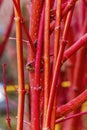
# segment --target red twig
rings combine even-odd
[[[68,49],[64,52],[63,59],[62,61],[64,62],[71,56],[84,45],[86,45],[87,41],[87,33],[84,35],[76,42]]]
[[[73,99],[69,102],[67,104],[63,105],[58,108],[57,109],[56,117],[59,118],[66,115],[67,114],[81,106],[83,102],[84,103],[87,99],[87,90],[85,90],[85,91],[80,94],[80,95]]]
[[[87,114],[87,111],[83,112],[81,112],[70,116],[68,117],[64,117],[61,119],[57,119],[55,123],[57,124],[65,121],[76,117],[82,116]]]
[[[9,111],[9,107],[8,98],[6,90],[6,64],[3,64],[3,85],[5,94],[6,102],[6,110],[7,116],[6,120],[7,120],[9,130],[12,130],[11,125],[11,120]]]
[[[56,18],[55,23],[54,36],[54,53],[53,66],[53,73],[55,68],[55,67],[58,54],[59,50],[59,46],[60,32],[60,28],[61,24],[60,26],[61,16],[61,0],[59,0],[55,3],[57,4],[56,11]],[[55,128],[55,122],[54,124],[55,120],[56,106],[56,95],[55,98],[53,107],[52,116],[51,125],[51,129],[54,130]]]
[[[12,12],[10,22],[7,28],[7,29],[4,39],[0,45],[0,58],[2,55],[4,50],[9,36],[12,28],[14,15],[14,12]]]

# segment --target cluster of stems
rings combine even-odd
[[[87,59],[87,32],[86,34],[87,29],[86,16],[87,16],[86,9],[86,5],[87,7],[86,1],[78,0],[80,1],[74,0],[32,0],[28,8],[31,8],[29,18],[30,19],[29,26],[29,30],[27,27],[22,16],[20,4],[20,0],[13,0],[14,10],[15,14],[16,34],[17,61],[18,71],[18,102],[17,125],[17,130],[23,130],[23,124],[29,125],[30,130],[55,130],[55,125],[66,120],[67,120],[63,125],[68,126],[67,130],[73,130],[74,126],[77,129],[82,128],[80,123],[79,118],[82,118],[82,115],[87,114],[87,112],[81,112],[81,108],[83,103],[87,100],[87,90],[85,90],[86,83],[83,82],[86,77],[87,69],[86,70],[87,61],[84,59]],[[22,27],[27,37],[28,48],[28,52],[26,68],[29,74],[29,105],[29,122],[24,121],[24,102],[25,97],[24,74],[23,51],[23,41],[25,42],[22,37]],[[11,19],[7,31],[5,38],[1,45],[0,52],[0,57],[4,49],[12,26],[14,14],[12,13]],[[68,80],[70,83],[70,88],[65,88],[61,85],[64,80]],[[68,117],[68,114],[73,111],[72,115]],[[65,89],[68,90],[64,95],[63,92]],[[79,11],[79,17],[78,14],[78,8],[83,9]],[[72,119],[69,124],[67,119]],[[64,99],[64,96],[68,97],[68,98]],[[65,100],[66,104],[62,103]],[[12,129],[9,123],[10,130]],[[81,23],[79,20],[76,19],[81,19]],[[59,118],[64,117],[61,119]],[[64,73],[64,75],[61,74]],[[9,119],[9,113],[8,116]],[[77,122],[77,127],[76,125]],[[63,130],[63,126],[62,129]]]

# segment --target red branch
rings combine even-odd
[[[30,24],[29,29],[30,33],[33,43],[37,40],[39,45],[43,43],[40,43],[40,40],[42,40],[41,37],[41,35],[39,31],[43,31],[38,29],[41,29],[40,25],[40,21],[42,9],[43,1],[41,0],[33,0],[32,3],[32,10],[30,14]],[[38,92],[39,91],[38,88],[34,88],[36,87],[35,85],[37,81],[33,81],[35,80],[33,79],[38,80],[34,78],[36,78],[36,74],[34,74],[38,72],[36,72],[37,70],[36,71],[37,67],[37,64],[36,66],[37,61],[35,62],[35,66],[32,67],[35,67],[35,71],[31,72],[33,71],[29,71],[29,79],[30,83],[29,81],[30,87],[30,92],[31,92],[30,94],[31,98],[30,96],[31,100],[30,99],[31,103],[30,106],[31,104],[31,130],[40,130],[40,126],[39,122],[41,121],[39,121],[40,117],[38,120],[38,115],[37,111],[36,113],[34,112],[38,110],[36,110],[38,106],[37,107]],[[28,48],[28,60],[29,64],[30,62],[35,60],[35,57],[33,54],[31,49],[29,45]],[[38,57],[38,53],[39,52],[41,51],[39,49],[38,52],[37,51],[36,54],[37,56],[36,57]],[[39,34],[39,40],[38,37],[38,32]],[[39,101],[38,99],[38,103],[39,105]],[[39,47],[38,44],[37,46]]]
[[[6,108],[7,118],[6,118],[8,125],[9,130],[12,130],[11,125],[11,120],[10,116],[9,109],[8,96],[6,90],[6,64],[3,64],[3,82],[4,90],[6,101]]]
[[[35,76],[34,83],[34,87],[32,87],[33,96],[32,100],[33,98],[32,108],[32,112],[33,110],[32,115],[34,119],[34,122],[33,122],[35,126],[35,129],[40,129],[40,117],[39,119],[40,115],[40,101],[39,103],[40,99],[39,100],[40,96],[40,75],[41,61],[41,53],[43,40],[43,36],[44,22],[44,7],[41,15],[41,17],[40,24],[38,36],[37,51],[36,55],[35,68]]]
[[[0,46],[0,57],[1,57],[4,51],[7,41],[11,31],[13,23],[14,13],[13,11],[12,13],[9,25],[8,26],[7,31],[5,35],[5,37]]]
[[[58,108],[57,107],[56,117],[59,118],[66,115],[67,114],[81,106],[83,102],[84,103],[87,99],[87,90],[85,90],[85,91],[75,98],[71,100],[71,101],[66,104],[61,106]]]
[[[87,33],[84,35],[76,42],[68,49],[64,52],[63,59],[62,61],[64,62],[70,57],[78,50],[84,45],[86,45],[87,41]]]
[[[70,116],[68,117],[63,117],[63,119],[60,119],[56,120],[55,124],[56,123],[57,124],[63,122],[72,118],[73,118],[85,115],[87,114],[87,111],[83,112],[81,112]]]

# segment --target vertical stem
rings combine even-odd
[[[30,93],[31,94],[30,96],[31,96],[31,130],[40,130],[39,113],[38,113],[37,112],[35,113],[35,111],[39,111],[37,109],[40,109],[38,108],[39,100],[38,100],[38,93],[40,93],[38,92],[39,91],[38,88],[36,88],[35,84],[36,84],[37,81],[36,80],[35,77],[36,77],[36,73],[37,73],[36,70],[35,70],[35,72],[29,72],[29,83],[30,83],[30,91],[31,93]],[[43,1],[42,0],[34,0],[32,1],[32,10],[30,15],[30,28],[29,31],[30,31],[31,38],[33,42],[34,43],[36,40],[39,40],[38,38],[38,32],[39,32],[39,24],[40,24],[41,11],[42,12],[42,5],[43,5]],[[32,60],[35,60],[35,55],[34,56],[30,46],[28,46],[28,62],[31,62]],[[34,67],[35,67],[35,69],[36,69],[36,66],[37,64],[36,64],[36,61],[35,64],[36,64]],[[39,38],[41,38],[40,36]],[[40,39],[41,41],[42,39]],[[40,41],[37,41],[40,42]],[[41,43],[42,44],[42,43]],[[38,54],[37,54],[38,55]],[[37,70],[38,71],[38,70]],[[35,81],[34,81],[35,80]],[[37,104],[37,105],[36,105]]]
[[[41,124],[40,115],[40,76],[41,62],[41,53],[43,40],[43,36],[44,22],[44,7],[42,13],[41,17],[39,31],[38,35],[37,50],[36,56],[35,67],[35,74],[34,85],[32,89],[33,99],[32,97],[33,101],[32,104],[32,108],[33,114],[32,112],[33,122],[32,126],[33,124],[32,128],[36,130],[39,130],[40,128],[40,122]]]
[[[48,99],[49,97],[49,81],[50,67],[50,58],[49,54],[50,46],[50,2],[51,4],[50,0],[45,0],[45,20],[44,35],[44,107],[43,122],[43,129],[46,128],[46,122],[45,124],[47,113]]]
[[[59,43],[60,31],[60,27],[61,13],[61,0],[57,0],[56,3],[57,1],[56,5],[57,3],[56,15],[55,28],[54,32],[55,31],[54,47],[54,55],[53,68],[53,72],[55,68],[55,67],[58,54],[59,47]],[[56,96],[55,98],[53,107],[52,116],[51,125],[51,129],[54,130],[55,128],[55,121],[56,107]]]
[[[16,29],[16,40],[17,54],[17,59],[18,73],[18,87],[19,85],[18,90],[18,113],[17,126],[17,130],[23,130],[23,124],[24,110],[24,96],[25,92],[24,83],[24,73],[23,58],[23,48],[22,44],[23,46],[22,41],[22,32],[21,21],[19,20],[21,20],[19,15],[15,7],[15,15]],[[20,8],[20,1],[18,0],[16,0],[16,2],[19,8]]]
[[[9,130],[12,130],[11,126],[11,122],[9,110],[8,98],[6,90],[6,64],[3,64],[3,79],[4,89],[6,100],[6,108],[7,118],[6,118],[8,125]]]
[[[57,59],[56,64],[55,71],[54,69],[53,81],[52,82],[50,95],[49,99],[48,108],[46,122],[49,129],[50,124],[51,116],[53,105],[55,95],[56,91],[56,86],[58,79],[60,71],[62,58],[63,56],[64,50],[66,45],[66,41],[67,31],[68,31],[71,20],[72,14],[73,11],[71,10],[68,14],[65,25],[62,38],[61,44]]]
[[[55,66],[56,60],[58,55],[59,45],[59,41],[60,31],[60,27],[61,13],[61,0],[57,0],[57,1],[56,5],[57,3],[56,15],[55,28],[55,31],[54,29],[55,33],[54,46],[54,66]],[[55,68],[55,67],[54,67],[54,68]]]

